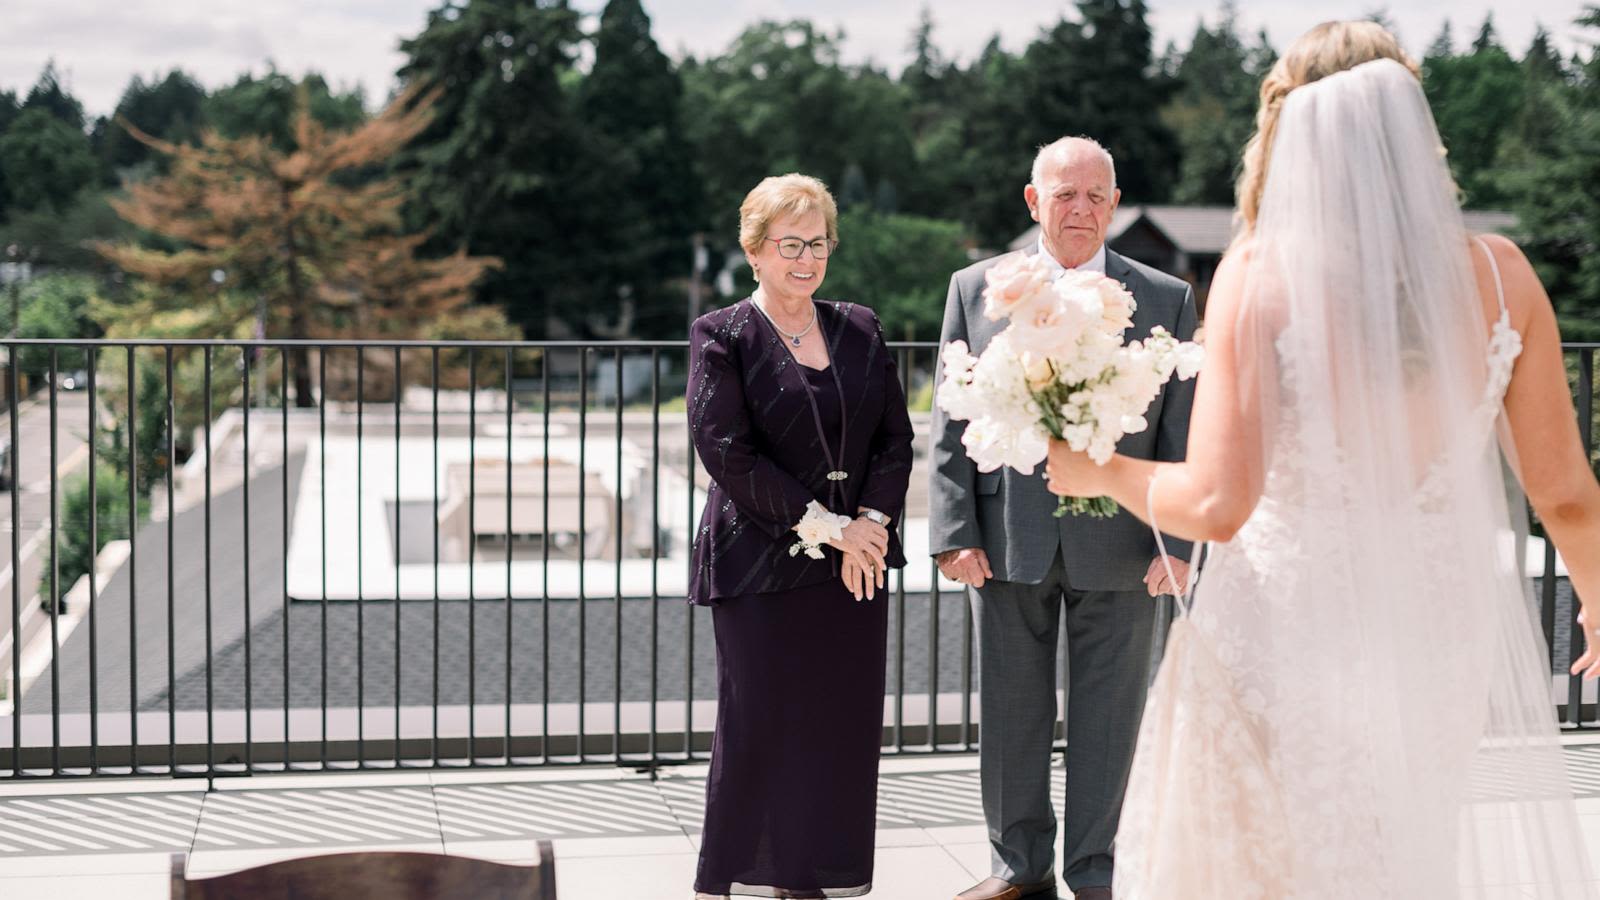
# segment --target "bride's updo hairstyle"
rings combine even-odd
[[[1263,81],[1259,92],[1260,106],[1256,119],[1256,132],[1246,145],[1236,196],[1243,234],[1251,233],[1255,226],[1280,111],[1285,98],[1295,89],[1367,62],[1386,58],[1400,62],[1420,80],[1420,68],[1401,48],[1394,36],[1381,26],[1370,21],[1334,21],[1320,24],[1297,39],[1277,62]]]

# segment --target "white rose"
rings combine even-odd
[[[808,503],[806,512],[793,529],[800,538],[799,542],[790,548],[790,556],[802,551],[815,560],[823,558],[820,547],[828,542],[839,539],[842,535],[842,527],[850,521],[847,517],[831,513],[817,501],[813,500]]]

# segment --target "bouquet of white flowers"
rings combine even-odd
[[[1046,458],[1051,436],[1060,439],[1104,465],[1124,435],[1145,430],[1147,409],[1175,371],[1180,379],[1194,378],[1203,362],[1203,348],[1194,342],[1181,342],[1158,326],[1146,340],[1124,343],[1121,332],[1130,325],[1136,301],[1121,283],[1097,273],[1070,271],[1054,279],[1052,266],[1042,254],[1013,256],[986,271],[985,315],[992,320],[1010,319],[1006,328],[975,358],[964,341],[953,341],[943,349],[944,378],[937,392],[937,404],[953,419],[969,422],[961,438],[968,455],[984,473],[1006,465],[1028,475]],[[1062,499],[1055,514],[1115,515],[1117,506],[1109,497]]]

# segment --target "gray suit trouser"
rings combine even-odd
[[[1050,800],[1050,769],[1056,712],[1056,662],[1059,622],[1067,628],[1066,775],[1062,876],[1072,890],[1112,884],[1112,846],[1152,668],[1156,630],[1165,626],[1159,603],[1143,591],[1079,591],[1069,587],[1059,551],[1047,576],[1040,584],[991,581],[971,594],[980,652],[982,799],[992,854],[992,874],[1014,883],[1037,883],[1048,878],[1053,868],[1056,819]]]

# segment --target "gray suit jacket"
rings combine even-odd
[[[933,425],[933,454],[930,467],[930,552],[936,554],[953,549],[979,546],[986,551],[995,579],[1034,584],[1044,580],[1059,546],[1069,584],[1076,590],[1138,590],[1156,548],[1150,528],[1124,510],[1111,519],[1067,516],[1051,518],[1058,499],[1048,491],[1040,470],[1028,477],[1008,468],[980,474],[959,441],[967,423],[949,420],[935,405]],[[1183,281],[1106,249],[1106,274],[1126,285],[1138,304],[1126,339],[1142,339],[1158,324],[1182,340],[1192,339],[1198,320],[1192,288]],[[1175,462],[1184,458],[1195,382],[1172,379],[1153,403],[1147,416],[1150,426],[1144,432],[1126,436],[1117,447],[1120,453],[1141,458]],[[972,265],[952,275],[940,343],[964,339],[976,355],[1007,323],[990,321],[982,314],[983,273],[1005,255]],[[1191,549],[1189,543],[1166,537],[1168,551],[1187,560]],[[1018,253],[1038,252],[1032,247]]]

